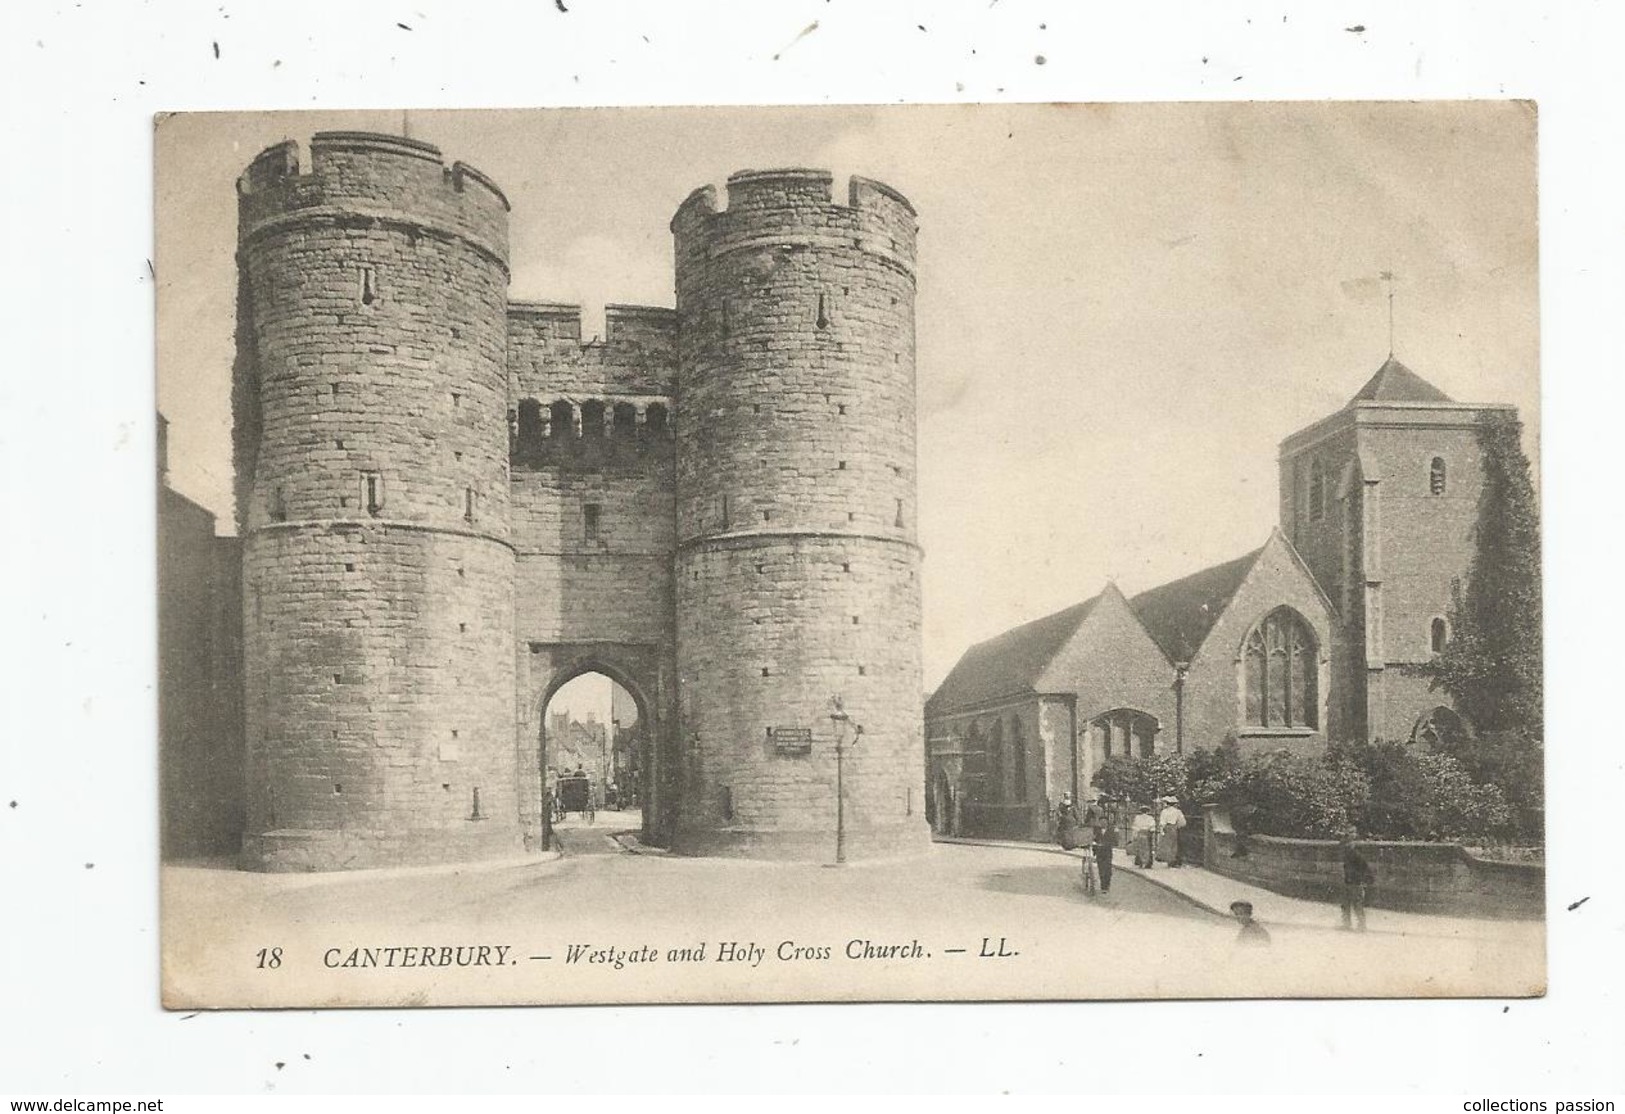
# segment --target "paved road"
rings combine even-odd
[[[559,850],[567,857],[592,856],[624,853],[624,848],[614,840],[614,833],[637,830],[641,824],[641,814],[628,811],[604,811],[596,814],[591,825],[578,816],[571,816],[552,827]]]
[[[1280,934],[1267,953],[1244,952],[1235,946],[1235,926],[1132,874],[1120,873],[1109,896],[1085,897],[1072,859],[1022,849],[938,845],[922,858],[836,867],[628,854],[605,838],[615,824],[563,828],[564,857],[551,862],[468,869],[311,876],[273,876],[179,868],[165,869],[166,937],[173,1001],[216,1003],[396,1002],[650,1001],[672,999],[1113,997],[1305,994],[1451,994],[1474,989],[1531,990],[1543,981],[1539,927],[1488,940],[1445,940],[1315,933]],[[504,972],[324,971],[331,948],[484,944],[505,946],[515,958]],[[274,979],[248,962],[259,948],[280,941],[290,960]],[[572,947],[602,953],[609,963],[566,962]],[[683,962],[682,948],[703,959]]]

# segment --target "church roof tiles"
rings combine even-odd
[[[1377,372],[1351,400],[1351,404],[1364,401],[1385,402],[1448,402],[1453,401],[1444,393],[1390,355]]]
[[[1098,595],[1079,604],[1016,627],[968,648],[925,705],[926,718],[934,718],[977,707],[1005,698],[1035,695],[1046,668],[1095,609],[1102,597]],[[1190,661],[1258,559],[1261,549],[1146,591],[1128,600],[1128,606],[1152,639],[1172,662]]]
[[[1196,653],[1259,557],[1261,549],[1141,593],[1130,599],[1129,605],[1148,633],[1172,662],[1188,662]]]
[[[1006,631],[969,648],[925,704],[927,717],[944,715],[1004,697],[1032,694],[1045,668],[1092,611],[1100,597],[1089,600]]]

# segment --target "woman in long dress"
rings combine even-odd
[[[1152,813],[1150,806],[1141,806],[1133,819],[1131,830],[1133,835],[1134,859],[1136,865],[1143,868],[1151,868],[1153,864],[1154,846],[1156,835],[1156,820]]]

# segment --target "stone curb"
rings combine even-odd
[[[215,872],[248,878],[273,879],[287,889],[316,887],[343,883],[385,881],[400,878],[484,873],[535,866],[549,866],[561,860],[561,852],[551,850],[495,860],[328,871],[289,871],[285,872],[245,870],[235,866],[180,862],[162,864],[164,868],[201,872]]]
[[[1117,864],[1113,868],[1140,878],[1208,913],[1226,920],[1232,919],[1228,910],[1221,910],[1141,868]],[[1077,853],[1046,845],[1016,841],[977,840],[960,837],[932,837],[936,843],[991,847],[1054,854],[1075,858],[1080,857]],[[1270,927],[1304,931],[1345,932],[1339,925],[1311,923],[1295,919],[1277,919],[1266,922]],[[1442,935],[1428,932],[1377,928],[1365,930],[1367,935],[1423,936]],[[1249,883],[1237,883],[1289,900],[1297,900]],[[1446,938],[1461,938],[1456,934],[1445,933]]]
[[[628,853],[636,855],[643,855],[666,856],[670,854],[668,849],[643,844],[635,831],[628,830],[621,832],[611,833],[610,838],[620,845],[622,849]]]

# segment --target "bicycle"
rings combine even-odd
[[[1098,875],[1092,847],[1083,847],[1081,871],[1083,887],[1087,896],[1094,897],[1098,891]]]

